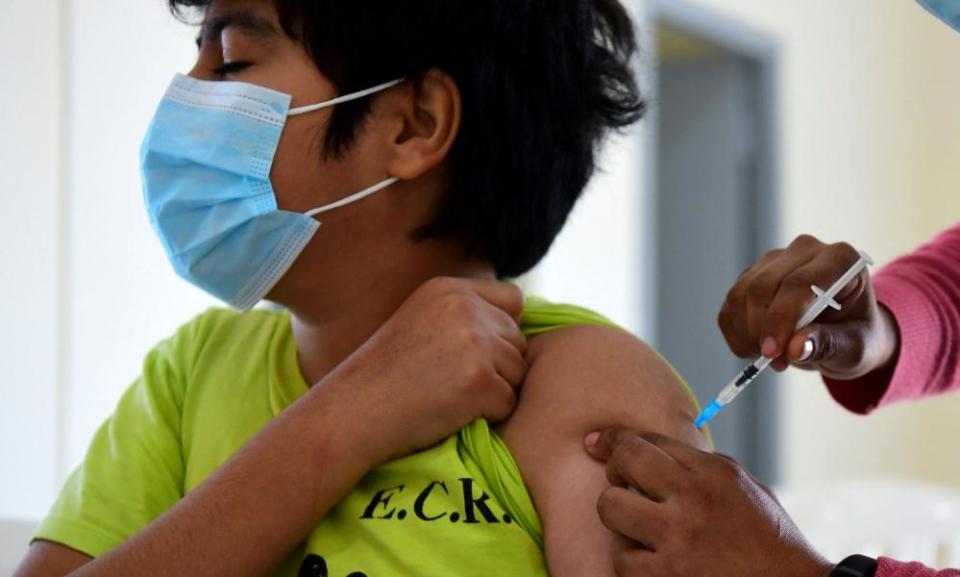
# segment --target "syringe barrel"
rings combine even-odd
[[[761,357],[743,369],[721,392],[717,397],[717,401],[724,406],[731,402],[754,381],[758,378],[761,373],[772,363],[772,359]]]
[[[738,387],[735,382],[729,384],[721,391],[716,400],[721,406],[725,406],[734,400],[739,395],[742,390],[742,387]]]

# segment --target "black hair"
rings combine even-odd
[[[516,277],[530,270],[546,254],[594,172],[597,152],[609,131],[626,127],[640,119],[646,110],[631,65],[637,46],[632,20],[618,0],[273,0],[286,34],[303,43],[319,69],[341,93],[355,92],[400,77],[418,82],[429,69],[439,69],[454,79],[462,95],[464,119],[448,159],[450,188],[434,221],[415,233],[420,238],[450,236],[458,238],[470,253],[491,263],[500,277]],[[371,106],[367,98],[335,107],[324,142],[327,153],[339,154],[348,149]],[[184,18],[184,8],[206,9],[211,0],[167,0],[174,14]]]

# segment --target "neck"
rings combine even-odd
[[[495,273],[490,265],[468,260],[441,245],[420,247],[417,254],[404,259],[392,260],[380,259],[376,271],[368,266],[339,271],[323,279],[311,274],[312,282],[305,283],[296,290],[302,298],[283,299],[292,314],[292,327],[297,347],[301,373],[309,385],[315,384],[358,349],[383,325],[415,290],[427,281],[438,276],[485,279],[495,279]],[[383,267],[385,261],[391,263]]]

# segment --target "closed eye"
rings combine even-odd
[[[235,62],[226,63],[214,70],[214,73],[219,76],[225,76],[229,74],[239,72],[251,66],[250,62],[239,61]]]

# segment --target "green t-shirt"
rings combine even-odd
[[[84,461],[73,473],[34,537],[60,543],[95,557],[124,542],[188,494],[280,412],[309,390],[300,372],[288,313],[260,310],[244,314],[217,309],[197,317],[148,354],[141,375],[122,398],[113,415],[97,431]],[[517,465],[505,444],[485,421],[479,420],[433,448],[381,466],[370,472],[317,526],[298,551],[276,571],[279,576],[352,577],[482,575],[547,575],[543,554],[543,529]],[[603,317],[581,308],[529,298],[521,327],[528,336],[576,324],[613,325]]]

